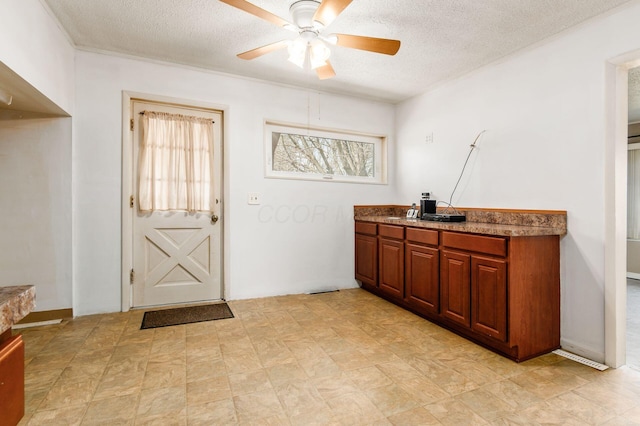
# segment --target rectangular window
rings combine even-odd
[[[339,131],[267,122],[265,128],[266,176],[276,178],[338,181],[342,182],[373,183],[379,184],[386,183],[386,137]]]

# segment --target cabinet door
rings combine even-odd
[[[394,240],[383,238],[379,238],[379,277],[379,289],[396,298],[404,298],[404,245],[403,241]]]
[[[0,423],[4,425],[17,425],[20,421],[24,414],[25,410],[24,369],[24,344],[21,336],[14,336],[5,341],[0,346]],[[9,335],[11,334],[11,330],[9,330]]]
[[[470,297],[471,292],[470,283],[470,256],[465,254],[451,251],[443,250],[441,254],[441,307],[443,316],[448,319],[468,327],[471,327],[471,320]]]
[[[507,263],[503,260],[472,256],[472,328],[476,331],[501,341],[507,341]]]
[[[406,295],[408,303],[420,310],[436,314],[439,314],[439,254],[437,249],[415,244],[406,244]]]
[[[366,285],[377,286],[377,259],[378,255],[377,250],[377,237],[359,234],[355,234],[355,278]]]

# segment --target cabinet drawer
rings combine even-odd
[[[507,253],[507,243],[505,238],[465,234],[450,232],[442,232],[442,242],[443,246],[465,250],[489,254],[497,256],[506,257]]]
[[[406,230],[406,238],[408,241],[437,246],[438,244],[438,231],[429,230],[423,229],[409,228],[409,226]]]
[[[398,226],[388,225],[384,225],[380,224],[378,227],[378,235],[384,237],[392,238],[397,239],[404,239],[404,227]]]
[[[375,236],[377,232],[377,224],[373,223],[359,222],[355,222],[355,232],[361,234],[366,234]]]

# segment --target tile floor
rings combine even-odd
[[[148,424],[169,425],[395,425],[550,424],[579,425],[592,424],[625,425],[640,424],[640,372],[629,368],[601,372],[551,354],[518,365],[359,289],[331,293],[277,297],[229,302],[237,318],[201,323],[139,331],[143,311],[81,317],[58,325],[22,330],[26,346],[26,413],[20,425],[144,425]]]

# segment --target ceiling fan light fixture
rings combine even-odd
[[[283,40],[246,51],[237,55],[241,59],[250,60],[280,49],[288,48],[288,60],[303,69],[315,69],[319,79],[323,80],[334,77],[336,73],[329,61],[332,45],[387,55],[394,55],[398,52],[401,42],[397,40],[364,36],[351,34],[331,34],[325,37],[322,33],[354,0],[293,0],[289,9],[292,21],[287,21],[268,11],[257,6],[248,0],[219,0],[222,2],[283,28],[298,32],[298,37],[294,40]]]
[[[305,68],[304,67],[307,51],[308,42],[302,38],[299,37],[292,41],[291,41],[288,47],[288,51],[289,55],[288,60],[296,65],[301,68]]]
[[[316,69],[326,65],[327,64],[326,60],[323,60],[311,57],[310,60],[310,68],[315,70]]]
[[[309,45],[310,55],[309,53],[311,68],[314,69],[326,65],[326,61],[329,59],[331,52],[329,48],[319,39],[314,39]]]

